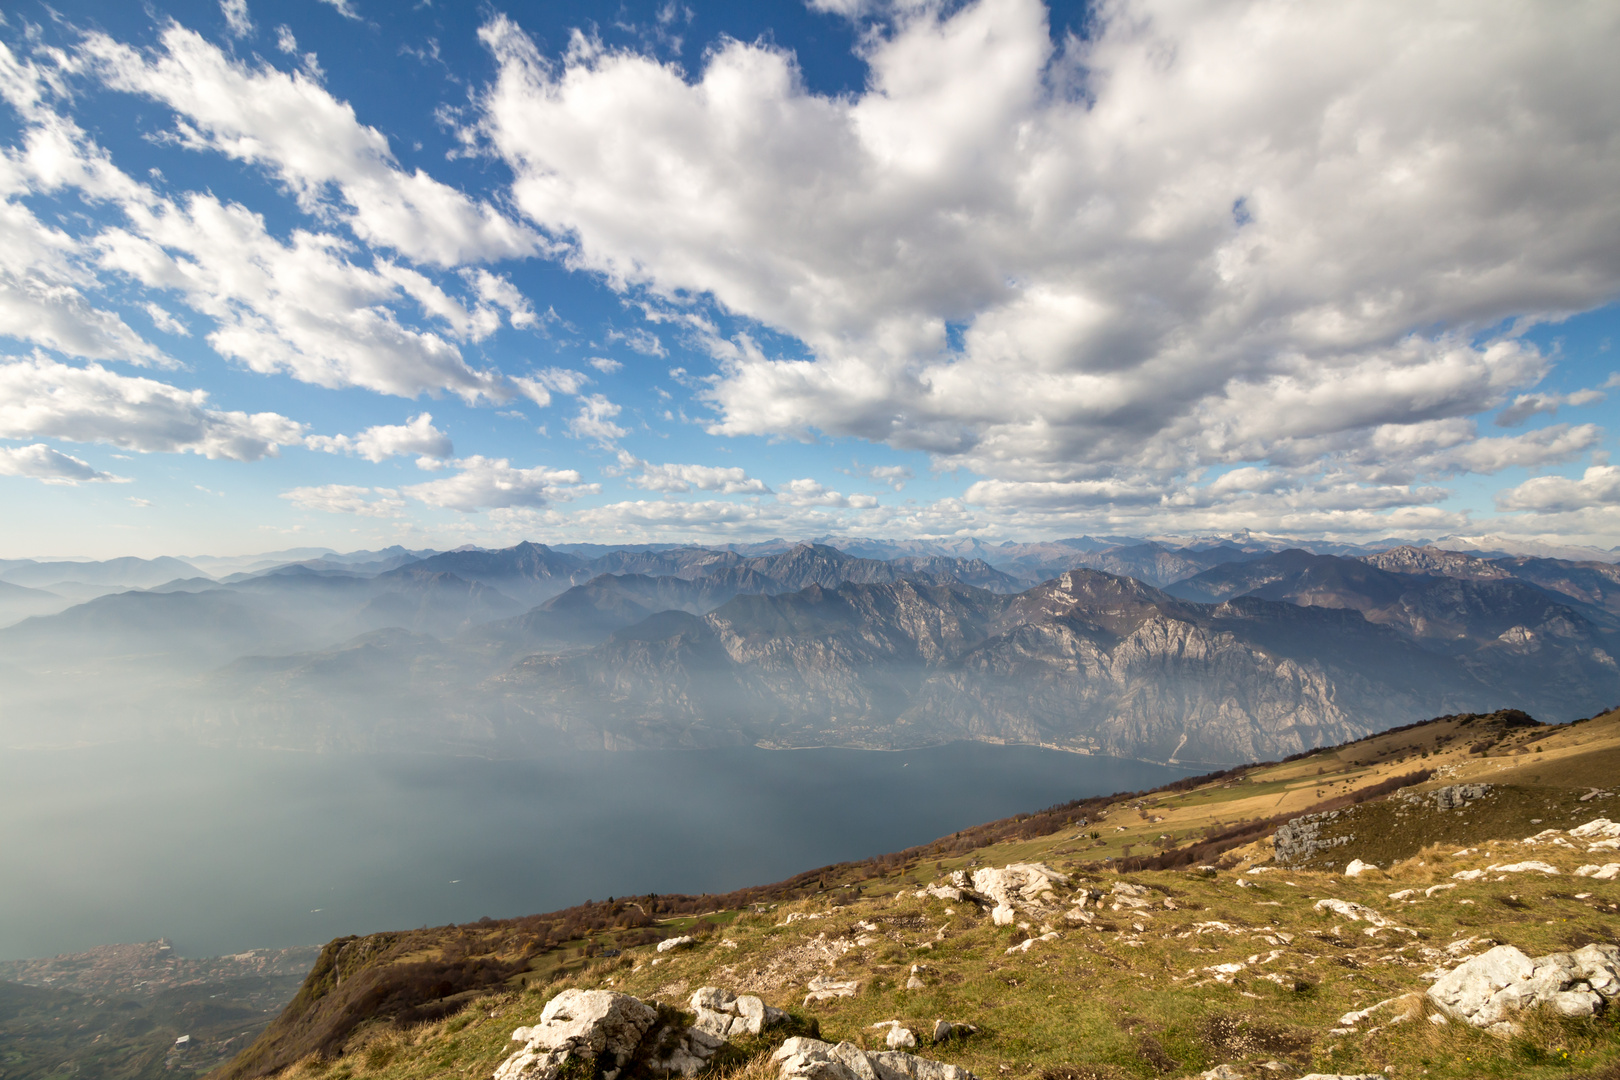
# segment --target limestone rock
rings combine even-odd
[[[807,1006],[813,1002],[853,996],[859,988],[859,980],[839,980],[826,976],[816,976],[809,981],[808,988],[809,992],[803,1002]]]
[[[1359,859],[1352,859],[1344,871],[1345,876],[1353,878],[1369,871],[1376,871],[1378,868],[1373,864],[1364,862]]]
[[[1599,818],[1580,826],[1569,830],[1569,835],[1584,840],[1620,839],[1620,823],[1616,823],[1604,818]]]
[[[573,1054],[593,1060],[611,1060],[614,1064],[603,1073],[610,1080],[629,1062],[657,1015],[654,1009],[630,995],[611,991],[570,989],[556,996],[543,1008],[539,1024],[514,1030],[512,1038],[526,1045],[510,1056],[494,1073],[495,1080],[551,1080]]]
[[[1043,864],[1029,863],[1025,864],[1011,864],[1002,868],[981,868],[973,874],[973,888],[994,902],[993,921],[1000,925],[1011,923],[1014,909],[1038,908],[1056,901],[1055,889],[1069,884],[1069,877]]]
[[[656,948],[660,954],[696,944],[696,939],[690,936],[680,936],[668,939],[659,942]]]
[[[704,987],[694,992],[689,1003],[697,1017],[693,1028],[723,1040],[748,1035],[757,1035],[767,1028],[783,1021],[788,1015],[783,1011],[767,1005],[755,995],[737,995],[716,987]]]
[[[972,1073],[957,1066],[919,1057],[899,1051],[866,1052],[848,1041],[836,1045],[804,1037],[789,1038],[772,1058],[780,1064],[780,1080],[976,1080]]]
[[[1487,867],[1491,871],[1505,873],[1540,872],[1548,875],[1555,876],[1559,874],[1558,870],[1545,862],[1537,861],[1524,861],[1519,863],[1507,864],[1498,864]]]
[[[1574,872],[1576,876],[1589,877],[1595,880],[1614,880],[1620,876],[1620,863],[1609,863],[1600,866],[1596,864],[1583,865]]]
[[[941,1019],[937,1019],[934,1026],[932,1038],[933,1043],[937,1044],[953,1038],[960,1038],[977,1033],[978,1029],[973,1024],[946,1021]]]
[[[1592,1015],[1620,994],[1620,946],[1591,944],[1571,953],[1559,953],[1533,959],[1512,946],[1502,945],[1470,959],[1436,981],[1427,992],[1429,999],[1455,1018],[1496,1033],[1513,1034],[1518,1028],[1509,1018],[1522,1008],[1546,1003],[1562,1015],[1573,1017]]]

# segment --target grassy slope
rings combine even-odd
[[[419,961],[478,938],[504,942],[512,973],[497,985],[458,998],[469,1006],[447,1018],[399,1022],[380,1010],[363,1017],[322,1055],[306,1054],[284,1075],[299,1078],[487,1076],[506,1055],[510,1030],[535,1021],[544,1002],[566,986],[611,987],[680,1006],[698,985],[750,990],[818,1025],[825,1038],[875,1042],[870,1024],[896,1018],[925,1033],[937,1018],[975,1023],[980,1034],[924,1053],[962,1064],[984,1078],[1189,1075],[1219,1063],[1279,1061],[1298,1071],[1374,1071],[1434,1077],[1620,1075],[1620,1009],[1586,1022],[1531,1016],[1521,1037],[1505,1041],[1456,1025],[1425,1023],[1415,996],[1346,1034],[1331,1034],[1341,1014],[1424,989],[1444,947],[1465,938],[1513,944],[1533,955],[1620,937],[1620,884],[1570,876],[1581,863],[1620,861],[1620,855],[1525,845],[1517,838],[1620,812],[1620,796],[1579,801],[1593,786],[1620,784],[1620,712],[1574,726],[1523,728],[1486,720],[1431,722],[1205,784],[988,827],[884,860],[812,872],[789,889],[760,890],[742,910],[658,921],[654,933],[698,932],[700,945],[659,958],[649,943],[588,959],[584,939],[541,952],[516,948],[508,923],[420,932],[408,955]],[[1357,837],[1311,868],[1250,869],[1270,860],[1266,840],[1228,851],[1214,876],[1194,868],[1116,872],[1121,857],[1183,850],[1204,837],[1352,797],[1421,767],[1437,772],[1422,788],[1467,781],[1498,785],[1495,795],[1459,813],[1396,816],[1388,799],[1355,806],[1335,823]],[[1024,929],[994,926],[974,906],[916,897],[915,888],[951,870],[1039,860],[1076,874],[1076,884],[1106,891],[1122,879],[1150,888],[1154,907],[1146,912],[1104,910],[1090,927],[1050,917],[1061,938],[1009,955]],[[1454,871],[1531,858],[1550,862],[1563,873],[1496,875],[1402,903],[1389,892],[1449,883]],[[1364,926],[1312,909],[1325,896],[1368,904],[1418,934],[1363,934]],[[862,980],[859,995],[801,1008],[807,979],[828,972]],[[588,951],[650,935],[642,928],[594,933]],[[1356,856],[1389,868],[1352,881],[1333,873]],[[231,1073],[245,1076],[273,1060],[262,1045]],[[1411,1022],[1382,1026],[1408,1007],[1418,1015]],[[926,988],[904,989],[914,964]],[[1206,970],[1233,962],[1245,966],[1231,975]]]

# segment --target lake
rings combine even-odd
[[[1186,774],[1165,766],[1022,747],[956,744],[908,752],[723,750],[561,754],[539,761],[121,746],[0,753],[0,959],[47,956],[103,944],[169,938],[183,956],[221,955],[251,948],[323,943],[338,935],[537,913],[611,895],[717,892],[780,880],[804,870],[923,843],[972,825],[1090,795],[1153,787]]]

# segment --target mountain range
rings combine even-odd
[[[685,547],[566,551],[533,542],[495,551],[333,553],[214,580],[190,564],[185,578],[107,595],[0,630],[0,677],[15,705],[4,732],[12,743],[54,743],[152,735],[261,746],[536,755],[556,747],[614,749],[735,745],[900,748],[962,739],[1031,744],[1158,761],[1219,764],[1298,752],[1441,713],[1514,706],[1554,720],[1588,715],[1619,699],[1620,567],[1518,555],[1496,558],[1405,545],[1357,557],[1296,549],[1067,541],[1025,546],[999,567],[978,556],[913,553],[878,559],[815,543],[761,552]],[[1068,552],[1070,565],[1033,582],[1030,575]]]

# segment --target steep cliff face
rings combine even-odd
[[[958,739],[1037,743],[1108,754],[1203,763],[1278,756],[1400,724],[1415,715],[1481,706],[1500,693],[1483,671],[1444,653],[1419,649],[1396,628],[1371,624],[1355,610],[1307,607],[1249,597],[1217,605],[1190,604],[1131,579],[1080,569],[1010,599],[964,586],[904,582],[736,598],[702,618],[669,612],[616,634],[601,646],[569,656],[532,658],[492,683],[506,724],[524,716],[591,745],[696,745],[749,741],[778,745],[908,746]]]
[[[206,680],[205,705],[190,712],[206,730],[282,745],[388,745],[526,753],[556,746],[614,749],[722,745],[904,747],[962,739],[1043,744],[1096,753],[1203,764],[1281,756],[1442,713],[1514,706],[1554,720],[1590,714],[1620,696],[1620,677],[1607,632],[1553,594],[1515,579],[1393,573],[1357,560],[1292,552],[1217,569],[1171,589],[1226,598],[1198,603],[1131,578],[1077,568],[1013,596],[923,574],[891,581],[851,582],[861,563],[830,549],[802,546],[772,556],[715,559],[698,576],[605,575],[577,585],[521,616],[476,627],[448,642],[391,631],[324,652],[238,664]],[[782,592],[781,579],[824,574],[842,582]]]

